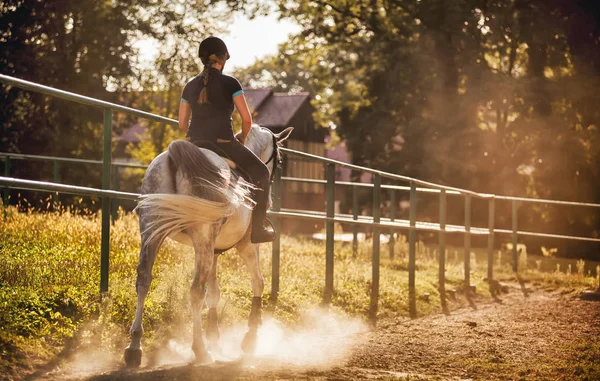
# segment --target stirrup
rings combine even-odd
[[[260,230],[256,230],[255,231],[256,227],[252,226],[251,237],[251,242],[255,244],[261,243],[272,242],[274,241],[276,233],[273,225],[269,219],[265,218],[263,222],[260,226]]]

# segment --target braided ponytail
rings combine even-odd
[[[204,86],[200,93],[198,100],[199,105],[200,104],[204,104],[209,103],[208,96],[208,86],[210,79],[210,65],[206,64],[205,64],[201,75],[203,79]]]
[[[203,104],[210,103],[208,91],[209,86],[211,79],[211,73],[210,69],[214,63],[218,63],[223,65],[227,59],[225,55],[221,54],[213,54],[208,57],[202,57],[201,59],[204,65],[203,70],[201,74],[203,81],[204,86],[200,93],[198,100],[198,104]]]

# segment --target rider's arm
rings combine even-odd
[[[252,122],[252,117],[249,110],[244,94],[241,93],[233,97],[233,102],[241,117],[242,121],[242,126],[241,143],[243,144],[251,128]]]
[[[179,127],[183,132],[187,134],[189,128],[189,124],[191,112],[191,107],[189,103],[182,98],[181,103],[180,101],[179,118]]]

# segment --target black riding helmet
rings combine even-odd
[[[198,54],[204,64],[207,62],[209,57],[213,54],[225,54],[227,59],[231,58],[227,48],[227,47],[223,40],[217,37],[212,36],[203,40],[200,44]]]

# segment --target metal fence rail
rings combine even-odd
[[[110,190],[105,190],[87,187],[39,181],[21,179],[6,177],[0,177],[0,185],[10,188],[25,190],[44,191],[59,192],[83,196],[100,197],[107,197],[131,200],[137,200],[140,198],[140,194]]]
[[[416,316],[416,292],[415,288],[416,264],[416,231],[438,232],[439,238],[439,275],[440,295],[444,300],[445,264],[445,233],[459,233],[464,235],[465,241],[464,261],[466,290],[470,290],[470,235],[488,235],[488,280],[493,280],[493,251],[495,234],[511,234],[513,245],[513,270],[517,271],[517,244],[519,236],[532,236],[600,242],[598,238],[572,236],[522,231],[518,230],[518,202],[529,202],[600,208],[600,204],[534,199],[493,195],[442,185],[363,167],[288,149],[281,148],[286,154],[323,162],[326,167],[324,180],[282,177],[278,169],[275,176],[273,206],[270,215],[275,217],[275,225],[278,233],[272,247],[272,276],[271,295],[276,300],[279,290],[280,242],[279,227],[281,218],[306,219],[325,222],[326,229],[325,278],[324,300],[329,302],[334,292],[334,222],[352,225],[354,236],[353,248],[357,246],[357,226],[366,226],[372,229],[372,282],[369,314],[374,320],[377,314],[379,291],[380,229],[397,229],[408,230],[409,262],[409,309],[411,316]],[[121,167],[146,168],[142,165],[111,163],[112,112],[117,111],[176,126],[178,121],[119,105],[90,98],[7,76],[0,74],[0,82],[25,89],[104,109],[103,138],[103,161],[5,153],[0,153],[0,158],[5,160],[4,177],[0,177],[0,183],[4,188],[5,203],[10,188],[28,189],[102,197],[101,281],[100,286],[101,293],[108,291],[110,226],[110,199],[137,199],[140,195],[111,190],[111,170]],[[326,212],[281,209],[281,190],[283,182],[301,182],[325,185]],[[102,189],[58,184],[60,163],[81,163],[91,165],[102,165]],[[44,160],[53,162],[53,183],[9,178],[11,160]],[[438,193],[440,209],[439,224],[416,221],[417,193]],[[446,225],[447,194],[464,197],[465,217],[464,226]],[[334,213],[335,185],[352,186],[353,215]],[[340,166],[374,175],[372,184],[335,181],[335,166]],[[495,200],[510,200],[512,209],[512,229],[495,229]],[[471,203],[473,197],[488,200],[488,227],[471,227]],[[365,187],[373,188],[373,210],[371,216],[358,216],[358,189]],[[396,191],[409,191],[409,220],[396,219]],[[390,191],[391,208],[389,217],[381,216],[381,189]],[[396,181],[408,182],[410,186],[402,186],[381,184],[382,177]]]
[[[329,217],[326,212],[281,208],[280,211],[269,210],[269,216],[302,219],[371,227],[392,228],[409,230],[414,228],[410,226],[410,220],[396,219],[380,217],[378,223],[373,216],[359,216],[355,220],[353,215],[340,213]],[[96,197],[110,197],[114,199],[132,200],[138,201],[141,195],[137,193],[126,192],[111,190],[103,190],[94,188],[64,184],[4,177],[0,176],[0,185],[6,188],[25,190],[58,192],[76,195]],[[465,234],[468,230],[462,225],[446,225],[442,228],[441,223],[424,222],[416,221],[414,229],[419,231],[434,232],[440,232]],[[518,236],[528,236],[576,240],[592,242],[600,242],[600,238],[594,238],[523,231],[517,231]],[[490,235],[490,230],[485,227],[471,227],[468,232],[473,235]],[[512,235],[513,231],[506,229],[495,229],[493,233]]]

